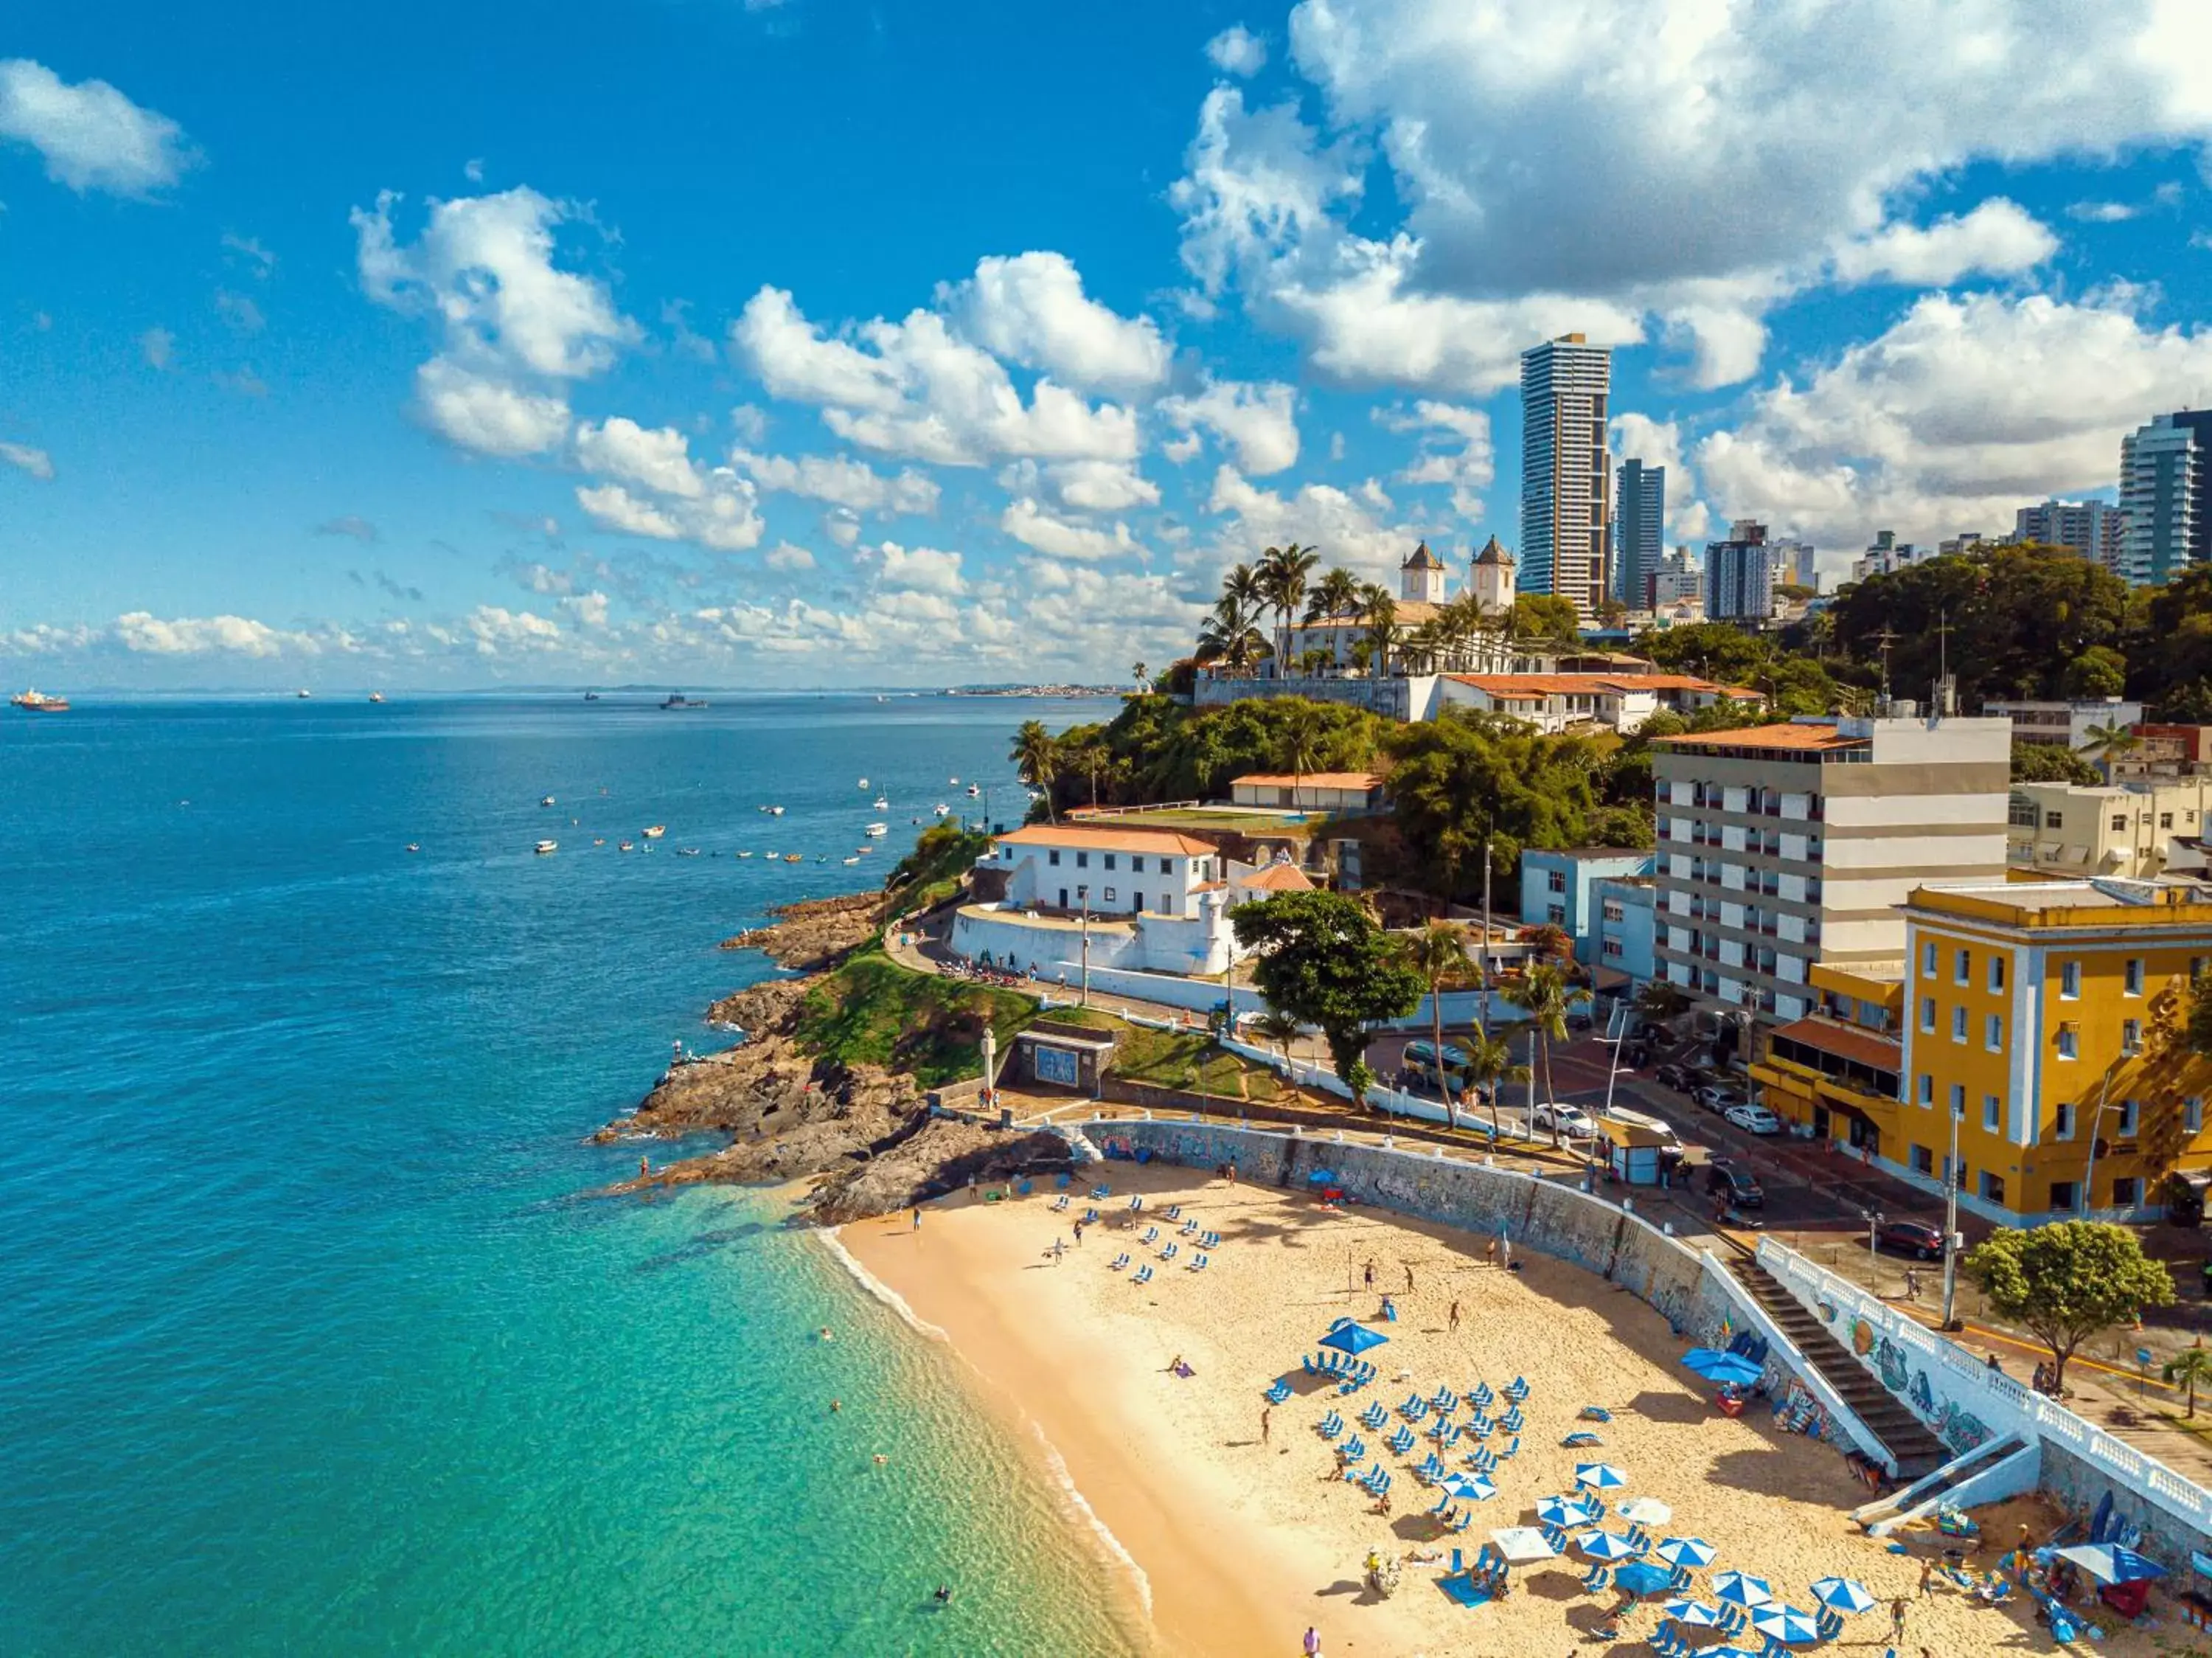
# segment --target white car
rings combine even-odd
[[[1731,1125],[1752,1133],[1764,1136],[1778,1134],[1784,1127],[1781,1119],[1767,1107],[1754,1104],[1741,1104],[1729,1108],[1724,1113],[1724,1119]]]
[[[1534,1106],[1531,1119],[1536,1130],[1549,1132],[1555,1127],[1564,1135],[1577,1137],[1595,1137],[1598,1131],[1595,1124],[1589,1115],[1577,1106],[1561,1102],[1543,1102]]]

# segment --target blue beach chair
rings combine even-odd
[[[1188,1269],[1192,1271],[1204,1271],[1207,1267],[1211,1258],[1206,1254],[1201,1253],[1195,1254]]]
[[[1127,1252],[1117,1255],[1109,1264],[1109,1270],[1119,1271],[1130,1265],[1131,1257]]]
[[[1140,1284],[1149,1283],[1152,1280],[1153,1274],[1152,1266],[1148,1265],[1139,1268],[1130,1280],[1133,1283]]]

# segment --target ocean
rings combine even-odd
[[[776,902],[877,883],[939,802],[1018,817],[1025,803],[1006,756],[1016,723],[1106,718],[1110,703],[727,696],[690,714],[611,694],[590,705],[575,698],[78,702],[75,713],[0,722],[0,1031],[9,1155],[1,1165],[0,1652],[12,1654],[1115,1654],[1135,1649],[1122,1579],[1034,1454],[974,1408],[948,1350],[909,1328],[761,1193],[708,1189],[644,1203],[584,1195],[635,1169],[637,1147],[591,1148],[582,1137],[643,1094],[678,1041],[714,1046],[707,1001],[775,971],[757,955],[714,948]],[[842,866],[872,818],[893,826],[859,869]],[[651,853],[616,850],[649,823],[668,826]]]

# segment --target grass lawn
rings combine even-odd
[[[867,1063],[902,1069],[926,1088],[981,1074],[980,1036],[988,1018],[1003,1050],[1013,1035],[1039,1016],[1036,1004],[1025,997],[913,972],[888,959],[876,942],[857,951],[807,995],[801,1005],[795,1035],[802,1049],[844,1064]]]
[[[1251,1100],[1274,1099],[1282,1090],[1273,1071],[1251,1064],[1216,1046],[1210,1034],[1202,1031],[1171,1032],[1131,1025],[1114,1015],[1097,1009],[1054,1008],[1048,1016],[1051,1021],[1117,1033],[1120,1041],[1113,1074],[1134,1082]]]

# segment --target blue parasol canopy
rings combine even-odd
[[[1870,1592],[1856,1581],[1832,1576],[1814,1582],[1810,1591],[1820,1604],[1839,1612],[1862,1613],[1873,1609],[1878,1603]]]
[[[1308,1183],[1316,1185],[1335,1184],[1337,1177],[1334,1171],[1324,1168],[1320,1168],[1310,1172],[1307,1178]]]
[[[1747,1609],[1765,1606],[1774,1600],[1771,1588],[1765,1581],[1736,1571],[1727,1571],[1717,1575],[1713,1580],[1713,1591],[1717,1598]]]
[[[1486,1501],[1496,1495],[1496,1487],[1491,1481],[1479,1475],[1463,1472],[1455,1472],[1446,1476],[1438,1484],[1438,1489],[1455,1496],[1472,1501]]]
[[[1554,1495],[1537,1503],[1536,1511],[1539,1519],[1545,1523],[1563,1527],[1578,1527],[1593,1525],[1597,1516],[1578,1498]]]
[[[2166,1576],[2166,1569],[2129,1547],[2110,1544],[2070,1545],[2055,1551],[2058,1557],[2072,1562],[2101,1582],[2112,1585]]]
[[[1616,1467],[1601,1463],[1584,1463],[1577,1465],[1575,1481],[1577,1486],[1591,1490],[1616,1489],[1626,1484],[1626,1474]]]
[[[1666,1569],[1650,1563],[1638,1560],[1620,1567],[1613,1575],[1613,1583],[1623,1590],[1639,1596],[1663,1592],[1671,1586],[1671,1576]]]
[[[1751,1622],[1753,1628],[1774,1639],[1788,1644],[1801,1644],[1816,1642],[1820,1635],[1812,1614],[1785,1606],[1774,1605],[1761,1608],[1752,1612]]]
[[[1631,1558],[1639,1552],[1636,1545],[1620,1535],[1594,1529],[1582,1533],[1575,1539],[1576,1546],[1591,1558],[1607,1562]]]
[[[1662,1541],[1654,1551],[1656,1557],[1671,1566],[1700,1569],[1711,1564],[1717,1552],[1713,1545],[1699,1538],[1669,1538]]]
[[[1356,1355],[1388,1342],[1389,1337],[1349,1320],[1340,1320],[1320,1340],[1318,1345]]]
[[[1685,1353],[1681,1361],[1685,1367],[1707,1380],[1717,1383],[1748,1386],[1757,1381],[1763,1373],[1763,1367],[1741,1355],[1712,1349],[1693,1349]]]
[[[1669,1618],[1685,1628],[1710,1628],[1720,1626],[1723,1616],[1717,1608],[1695,1600],[1685,1597],[1665,1603],[1661,1609],[1663,1616]]]

